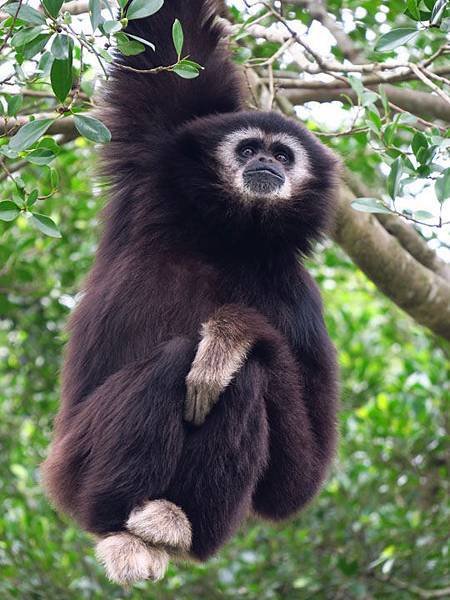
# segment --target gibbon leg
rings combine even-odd
[[[104,535],[123,530],[132,509],[140,505],[149,498],[161,498],[172,479],[181,455],[185,436],[183,413],[185,397],[185,380],[195,353],[195,343],[183,338],[176,338],[158,347],[151,357],[128,365],[110,377],[87,398],[62,415],[49,456],[42,468],[44,482],[50,497],[58,507],[72,516],[87,530],[98,535]]]
[[[283,369],[282,363],[273,369],[266,397],[266,409],[270,425],[269,446],[269,463],[256,488],[253,498],[253,510],[262,517],[275,520],[284,519],[294,514],[310,501],[319,488],[325,476],[333,451],[334,408],[326,408],[326,402],[334,403],[334,388],[327,389],[325,376],[322,387],[319,383],[315,386],[316,394],[310,393],[309,407],[305,399],[307,391],[296,368],[289,367],[289,362],[285,361]]]
[[[174,477],[165,497],[182,508],[192,526],[192,545],[189,553],[192,558],[204,560],[214,553],[236,529],[250,509],[252,493],[266,463],[268,438],[266,414],[264,404],[264,393],[267,381],[265,369],[250,357],[240,371],[222,394],[217,403],[200,427],[191,426],[186,436],[183,451]]]

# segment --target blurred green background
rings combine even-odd
[[[320,248],[310,266],[324,294],[328,326],[339,351],[343,388],[340,418],[341,443],[335,466],[325,489],[307,510],[290,523],[275,526],[250,521],[216,558],[205,565],[171,567],[166,579],[158,584],[142,584],[126,592],[108,583],[94,558],[90,539],[69,522],[57,516],[41,493],[38,468],[45,455],[58,402],[58,382],[65,323],[79,285],[91,263],[100,225],[98,213],[103,201],[99,188],[92,197],[94,152],[79,138],[73,150],[61,154],[57,162],[61,178],[58,195],[48,200],[47,208],[57,212],[63,239],[57,240],[36,234],[21,216],[14,226],[4,223],[0,253],[0,506],[0,598],[90,599],[94,598],[198,599],[241,598],[262,599],[417,598],[423,589],[449,586],[448,525],[450,520],[448,496],[449,364],[447,349],[388,302],[334,245]],[[22,175],[49,187],[45,170],[33,166]]]

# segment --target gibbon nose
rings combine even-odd
[[[273,163],[274,161],[274,160],[271,156],[263,155],[264,154],[257,156],[257,160],[261,161],[259,162],[264,162]]]
[[[244,177],[253,175],[266,173],[279,180],[284,181],[285,177],[282,166],[276,162],[273,158],[263,154],[261,154],[250,160],[244,170]]]

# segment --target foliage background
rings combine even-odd
[[[328,327],[339,352],[343,383],[340,449],[330,480],[318,499],[296,519],[282,526],[249,522],[215,559],[203,566],[172,566],[166,579],[158,584],[142,584],[126,592],[108,583],[95,561],[90,540],[69,522],[58,517],[41,493],[38,468],[45,455],[58,402],[58,376],[65,336],[64,326],[82,280],[91,264],[100,226],[99,213],[105,197],[94,176],[97,149],[79,137],[61,150],[52,165],[59,174],[58,192],[45,201],[45,212],[53,216],[63,236],[60,240],[42,236],[21,216],[13,223],[0,222],[0,506],[0,598],[48,599],[137,598],[190,600],[199,598],[298,599],[444,598],[450,585],[448,548],[449,496],[449,346],[421,328],[378,292],[336,245],[329,243],[319,249],[310,265],[324,296]],[[379,154],[368,149],[366,135],[356,134],[329,140],[363,180],[373,184],[381,179]],[[49,168],[29,164],[20,174],[28,190],[38,184],[43,196],[53,189]],[[379,2],[329,2],[333,11],[366,7],[365,27],[376,31]],[[389,2],[392,22],[403,22],[402,2]],[[12,181],[2,181],[2,200],[16,194]],[[274,52],[268,43],[253,52],[263,56]],[[360,26],[352,34],[355,40],[364,41],[365,30]]]

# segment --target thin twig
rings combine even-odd
[[[0,51],[1,51],[5,48],[10,36],[11,36],[13,30],[21,7],[23,2],[23,0],[19,0],[15,13],[13,17],[13,20],[5,37],[0,47]]]
[[[425,73],[422,71],[419,66],[414,63],[409,63],[410,68],[421,81],[431,89],[437,93],[446,103],[450,104],[450,97],[438,86],[432,81],[429,78],[426,74],[424,74],[428,72],[424,69]]]

